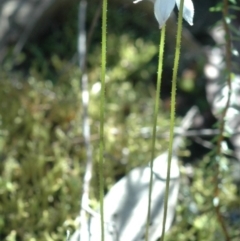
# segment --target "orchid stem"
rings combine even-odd
[[[102,11],[102,41],[101,62],[101,90],[100,111],[100,142],[99,163],[99,196],[100,200],[101,232],[101,241],[104,241],[104,189],[104,180],[103,175],[104,159],[103,154],[104,156],[104,120],[105,98],[105,85],[106,63],[106,54],[107,32],[107,0],[103,0]]]
[[[174,130],[175,122],[175,111],[176,99],[177,79],[177,75],[179,63],[180,55],[181,42],[182,28],[182,22],[183,12],[184,0],[181,0],[180,4],[178,20],[177,36],[176,41],[176,45],[174,63],[172,82],[171,104],[170,125],[170,138],[169,145],[168,158],[167,175],[166,186],[166,190],[164,198],[164,206],[163,223],[162,230],[161,241],[164,241],[165,235],[165,230],[167,214],[168,203],[169,189],[170,179],[171,163],[173,147]]]
[[[149,237],[149,230],[151,215],[151,197],[152,193],[153,177],[153,162],[155,155],[155,150],[156,132],[157,120],[159,107],[159,103],[161,86],[162,77],[163,63],[164,50],[165,36],[166,29],[165,25],[164,25],[161,31],[160,43],[159,48],[159,57],[158,70],[157,83],[157,87],[155,101],[153,127],[152,146],[150,166],[151,170],[150,177],[149,189],[148,204],[147,220],[146,229],[145,240],[148,241]]]

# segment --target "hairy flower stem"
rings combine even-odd
[[[105,91],[105,84],[106,62],[106,54],[107,32],[107,0],[103,0],[102,11],[102,38],[101,65],[101,90],[100,111],[100,142],[99,163],[99,191],[100,205],[101,227],[101,241],[104,241],[104,180],[103,176],[104,156],[103,158],[104,152],[104,123]]]
[[[182,30],[182,24],[183,12],[184,0],[181,0],[180,4],[178,20],[177,36],[176,41],[176,45],[174,63],[173,71],[171,97],[171,104],[170,125],[170,137],[169,144],[168,159],[167,174],[166,189],[164,199],[164,206],[163,223],[162,230],[161,241],[164,241],[165,235],[165,230],[167,214],[168,201],[169,191],[170,178],[171,164],[172,155],[173,147],[174,129],[175,123],[175,111],[176,99],[177,79],[177,75],[179,63],[180,55],[181,42]]]
[[[151,170],[149,188],[148,203],[148,207],[147,218],[146,229],[145,240],[148,241],[149,237],[149,230],[151,215],[151,197],[152,193],[153,177],[153,162],[155,155],[155,150],[156,132],[157,120],[159,107],[159,103],[161,86],[162,77],[163,63],[164,50],[165,36],[166,29],[165,24],[162,28],[161,33],[159,49],[159,59],[158,68],[157,85],[154,110],[153,130],[152,142],[151,159],[150,166]]]
[[[231,83],[231,36],[230,29],[227,22],[229,8],[228,4],[228,0],[223,0],[223,6],[222,10],[223,18],[223,26],[225,31],[226,37],[225,49],[226,53],[226,79],[229,90],[228,93],[226,105],[222,113],[222,117],[220,121],[220,133],[217,142],[217,154],[218,160],[216,160],[215,170],[216,170],[214,179],[215,183],[214,198],[217,202],[215,206],[215,209],[218,222],[222,229],[226,241],[230,241],[231,239],[227,229],[225,221],[221,214],[219,202],[220,189],[219,188],[219,173],[220,175],[219,167],[219,163],[218,161],[222,155],[222,150],[221,145],[224,138],[225,120],[228,108],[229,108],[232,88]]]

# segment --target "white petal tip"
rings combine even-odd
[[[193,25],[194,11],[194,7],[192,1],[193,0],[185,0],[184,2],[183,13],[183,17],[189,24],[190,25],[192,26]],[[176,0],[176,2],[179,9],[180,7],[180,0]]]
[[[161,29],[166,22],[175,6],[175,0],[155,0],[154,5],[154,13],[159,25],[160,29]]]
[[[192,26],[193,24],[193,19],[192,18],[184,17],[184,18],[188,24]]]
[[[142,1],[143,0],[136,0],[132,2],[134,3],[135,4]]]

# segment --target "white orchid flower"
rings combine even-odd
[[[161,29],[162,25],[163,26],[169,17],[174,8],[174,7],[176,3],[179,10],[180,6],[180,1],[182,0],[149,0],[153,2],[154,6],[154,13],[157,20]],[[184,0],[183,14],[183,18],[191,25],[193,25],[194,7],[192,1],[193,0]],[[134,3],[138,3],[139,2],[143,0],[135,0]]]

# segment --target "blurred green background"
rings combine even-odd
[[[82,111],[80,82],[81,76],[77,61],[78,1],[72,1],[57,10],[41,29],[41,20],[30,37],[19,54],[13,55],[14,44],[9,43],[0,73],[0,240],[13,241],[38,241],[65,240],[67,230],[74,231],[77,226],[76,218],[79,211],[83,175],[85,170],[86,154],[82,132]],[[109,1],[108,20],[108,30],[105,129],[106,138],[105,149],[105,191],[109,190],[112,185],[134,167],[148,163],[150,159],[151,137],[158,55],[159,37],[160,33],[152,12],[152,4],[146,3],[134,5],[129,1]],[[191,141],[187,141],[180,155],[189,159],[181,164],[182,182],[175,222],[166,239],[182,241],[189,240],[224,240],[215,215],[212,200],[213,187],[210,185],[214,171],[211,165],[212,155],[204,155],[209,151],[203,150],[200,154],[194,155],[196,149],[190,149]],[[200,55],[191,55],[191,50],[183,44],[182,58],[179,71],[177,109],[177,124],[192,105],[198,105],[209,128],[215,121],[205,97],[205,78],[203,72],[205,58]],[[97,167],[99,140],[100,59],[101,47],[101,18],[97,19],[96,25],[88,42],[87,61],[87,71],[89,82],[90,103],[89,110],[94,167],[90,193],[92,208],[98,207],[98,180]],[[168,140],[160,135],[169,131],[169,104],[174,46],[174,35],[169,28],[165,52],[162,91],[158,122],[156,149],[158,154],[167,150]],[[226,157],[221,161],[222,195],[222,211],[234,241],[239,239],[240,214],[233,216],[239,211],[240,203],[239,192],[232,179],[230,163]],[[217,1],[204,1],[200,9],[200,4],[196,2],[196,27],[192,28],[191,33],[201,47],[211,46],[215,44],[206,30],[218,21],[219,15],[214,13],[207,19],[198,18],[202,12],[208,13],[208,8],[215,5]],[[94,0],[88,2],[87,19],[87,31],[91,28],[93,20],[101,4]],[[190,165],[194,173],[190,178],[185,172]]]

